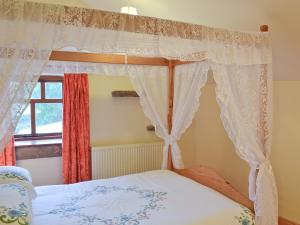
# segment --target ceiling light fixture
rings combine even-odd
[[[121,8],[121,13],[133,15],[139,15],[137,13],[137,9],[135,7],[129,6],[125,6]]]
[[[129,0],[127,6],[122,7],[121,9],[121,13],[133,15],[138,15],[137,10],[135,7],[131,6],[130,7]]]

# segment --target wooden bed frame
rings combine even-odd
[[[173,169],[173,171],[183,176],[191,179],[203,185],[211,188],[238,203],[248,208],[254,212],[254,208],[253,203],[251,200],[241,193],[220,175],[212,169],[202,166],[195,166],[195,167],[184,169],[179,170],[175,169]],[[299,223],[293,222],[282,217],[278,217],[278,224],[281,225],[300,225]]]
[[[169,88],[168,107],[168,115],[167,119],[168,123],[168,130],[170,135],[172,128],[173,109],[174,89],[174,72],[176,66],[189,63],[194,63],[191,61],[169,60],[164,58],[158,57],[151,58],[147,57],[127,56],[119,54],[101,54],[77,52],[53,51],[50,56],[50,60],[61,61],[83,62],[98,63],[121,64],[141,65],[164,66],[168,67]],[[174,169],[171,154],[171,147],[169,144],[168,155],[168,169],[172,170],[177,173],[215,190],[221,193],[231,199],[254,211],[253,202],[250,200],[236,189],[227,181],[213,170],[209,168],[201,166],[180,170]],[[279,218],[279,225],[300,225],[281,218]],[[260,32],[268,32],[268,25],[260,25]]]
[[[191,179],[203,185],[211,188],[231,199],[236,202],[254,211],[253,202],[241,193],[236,189],[227,181],[220,175],[212,169],[202,166],[197,166],[195,167],[178,170],[177,169],[173,169],[173,171],[183,176]]]

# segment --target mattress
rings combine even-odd
[[[38,196],[33,202],[33,221],[32,225],[138,225],[253,225],[253,215],[251,211],[217,192],[209,188],[177,174],[173,172],[165,170],[158,170],[131,175],[107,179],[84,182],[68,185],[60,185],[36,187]]]

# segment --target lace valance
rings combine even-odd
[[[55,47],[58,49],[69,45],[88,50],[102,52],[120,52],[129,53],[134,55],[159,56],[175,59],[200,61],[204,59],[209,59],[215,62],[229,64],[238,62],[240,64],[267,64],[271,62],[270,43],[268,34],[259,32],[246,32],[234,31],[168,20],[141,16],[136,16],[99,10],[47,4],[22,1],[23,0],[0,0],[0,19],[10,21],[20,21],[32,23],[42,23],[46,26],[58,26],[55,32],[58,32],[57,41]],[[80,47],[80,42],[72,40],[75,36],[78,40],[79,29],[90,42],[85,41]]]

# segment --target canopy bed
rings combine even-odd
[[[277,191],[270,160],[272,116],[272,92],[271,49],[268,32],[241,32],[146,17],[127,15],[97,10],[28,2],[20,0],[0,0],[0,29],[1,33],[0,42],[0,104],[0,149],[2,149],[11,138],[19,118],[26,107],[38,78],[43,72],[52,73],[58,72],[69,73],[92,72],[105,75],[124,75],[129,77],[140,98],[140,102],[145,113],[155,127],[156,134],[165,141],[163,169],[167,168],[210,187],[251,208],[251,203],[221,178],[206,168],[184,169],[179,146],[177,142],[186,129],[190,126],[195,113],[198,109],[201,89],[206,83],[208,70],[212,70],[216,86],[217,100],[221,109],[221,118],[226,131],[234,144],[238,155],[250,164],[249,187],[250,199],[254,202],[255,218],[255,225],[277,225]],[[76,186],[39,189],[41,193],[39,197],[43,198],[43,192],[76,189]],[[267,31],[267,26],[262,26],[260,31]],[[133,178],[119,178],[120,180],[135,179],[133,174]],[[217,220],[207,224],[220,224]],[[64,51],[72,46],[74,51]],[[114,224],[111,220],[102,224]],[[140,224],[127,222],[118,224]],[[193,188],[186,185],[187,191]],[[170,177],[175,176],[171,171]]]

